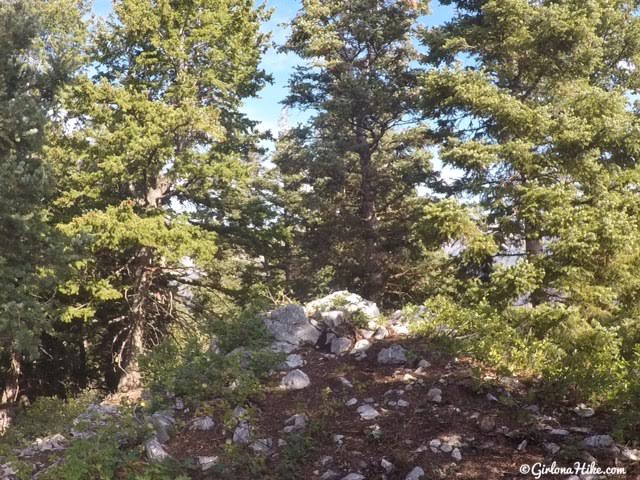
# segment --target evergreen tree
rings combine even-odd
[[[458,14],[449,24],[426,31],[424,37],[429,50],[427,60],[437,67],[423,77],[425,111],[436,111],[442,140],[442,161],[465,172],[451,191],[480,201],[487,237],[472,259],[463,255],[459,259],[483,268],[488,275],[482,288],[470,288],[475,282],[462,283],[470,305],[487,304],[521,333],[532,333],[535,339],[548,341],[559,348],[557,365],[564,365],[559,375],[583,380],[602,393],[606,386],[595,379],[611,382],[623,364],[620,353],[629,358],[632,352],[618,349],[625,337],[638,340],[638,264],[640,257],[637,184],[640,147],[637,113],[629,100],[638,87],[637,63],[640,58],[640,24],[636,15],[637,1],[572,1],[485,0],[443,2],[456,5]],[[513,306],[523,302],[534,308],[523,309]],[[433,210],[429,212],[431,222],[440,215]]]
[[[421,206],[426,201],[415,189],[429,178],[430,166],[425,147],[427,139],[416,110],[416,70],[412,62],[417,58],[412,42],[412,31],[417,18],[427,8],[405,2],[381,0],[333,1],[307,0],[292,23],[292,32],[284,50],[298,54],[306,63],[292,77],[287,105],[310,111],[313,115],[307,125],[292,129],[279,143],[275,161],[282,175],[283,219],[290,238],[283,267],[300,292],[310,292],[313,284],[352,289],[371,299],[397,301],[409,290],[401,285],[414,284],[419,272],[420,247],[412,240],[412,226],[421,214]]]
[[[0,192],[0,306],[0,404],[14,402],[20,393],[20,382],[25,362],[38,357],[41,334],[50,329],[54,284],[55,257],[53,236],[46,224],[46,195],[51,187],[50,174],[41,154],[49,116],[56,109],[56,93],[78,66],[78,49],[84,28],[80,18],[84,8],[81,2],[70,0],[14,0],[0,2]]]
[[[75,275],[61,288],[69,305],[63,317],[68,321],[79,319],[88,322],[92,361],[107,369],[107,385],[125,390],[138,383],[137,359],[146,347],[162,339],[170,327],[190,314],[179,306],[192,295],[183,286],[199,279],[216,280],[222,256],[215,234],[202,228],[204,220],[225,226],[233,212],[228,204],[233,205],[252,173],[248,160],[253,145],[252,124],[237,111],[243,99],[256,93],[266,79],[258,66],[265,38],[258,30],[265,11],[253,8],[252,0],[215,0],[175,1],[119,0],[114,5],[114,18],[98,28],[93,47],[96,75],[81,77],[65,96],[66,117],[60,122],[56,145],[49,152],[56,169],[59,186],[55,206],[61,230],[73,241]]]

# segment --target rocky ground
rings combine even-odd
[[[528,384],[516,378],[502,378],[464,358],[451,358],[423,340],[409,337],[405,322],[399,315],[381,325],[375,306],[354,297],[351,303],[335,305],[334,299],[304,308],[291,306],[272,313],[264,321],[275,338],[273,348],[287,353],[287,359],[264,386],[264,395],[252,402],[230,409],[213,399],[191,412],[178,398],[172,411],[156,412],[152,417],[156,435],[145,443],[149,462],[170,459],[190,464],[191,479],[320,479],[324,480],[403,479],[506,479],[539,478],[587,479],[604,478],[640,479],[640,451],[615,443],[607,416],[586,406],[533,403],[528,395]],[[587,472],[534,475],[535,470],[523,475],[522,467],[540,465],[563,467],[573,466],[575,462],[604,468],[624,467],[625,475],[593,475]],[[101,415],[113,415],[108,407]]]

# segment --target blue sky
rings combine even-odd
[[[281,102],[286,96],[288,79],[299,59],[295,55],[278,53],[274,48],[267,52],[262,61],[262,67],[273,76],[273,83],[262,90],[258,98],[248,99],[244,107],[244,111],[251,119],[259,121],[261,130],[270,130],[276,135],[278,123],[282,110]],[[267,6],[274,10],[271,19],[262,26],[263,31],[272,33],[272,40],[277,44],[281,44],[287,39],[288,31],[286,24],[293,18],[300,7],[300,0],[266,0]],[[431,14],[422,21],[427,25],[434,25],[442,23],[452,16],[453,10],[451,6],[442,6],[436,1],[432,1]],[[107,16],[111,11],[111,0],[94,0],[93,10],[96,15]],[[305,119],[305,115],[298,112],[289,112],[288,117],[289,124],[293,125]]]

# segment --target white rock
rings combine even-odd
[[[564,437],[569,435],[570,433],[568,430],[559,428],[557,428],[549,431],[549,434],[555,436]]]
[[[595,415],[595,412],[593,408],[588,407],[584,404],[579,404],[579,405],[575,407],[573,411],[579,416],[583,418],[587,418],[591,417]]]
[[[340,480],[365,480],[366,478],[365,476],[358,473],[349,473],[349,474],[345,476]]]
[[[420,467],[415,467],[405,478],[405,480],[419,480],[424,477],[425,473],[423,469]]]
[[[334,434],[332,438],[335,444],[341,445],[343,443],[345,436],[340,434]]]
[[[621,452],[622,455],[625,459],[636,462],[640,461],[640,449],[635,449],[623,448]]]
[[[232,415],[233,414],[234,419],[243,419],[248,417],[248,413],[249,413],[247,409],[239,405],[234,408]]]
[[[197,461],[200,466],[202,471],[206,471],[212,468],[216,465],[217,465],[219,461],[219,457],[217,456],[198,456]]]
[[[163,446],[156,437],[155,437],[145,442],[145,448],[147,456],[150,461],[163,461],[169,457],[168,453]]]
[[[332,470],[328,470],[320,476],[320,480],[335,480],[341,475]]]
[[[286,359],[281,366],[282,369],[295,369],[304,366],[305,362],[301,354],[289,354]]]
[[[337,377],[341,384],[346,387],[349,388],[353,388],[353,384],[348,380],[344,377]]]
[[[453,448],[450,444],[447,443],[443,443],[440,447],[441,451],[445,452],[443,453],[448,453],[452,452]]]
[[[307,388],[310,384],[310,380],[308,376],[302,371],[297,369],[291,371],[284,376],[281,382],[282,389],[291,390],[297,390]]]
[[[433,439],[429,442],[429,446],[432,447],[438,448],[442,445],[442,441],[441,440],[436,438],[437,439]]]
[[[389,332],[387,328],[383,326],[379,326],[375,331],[374,335],[373,333],[373,338],[377,340],[381,340],[389,336]]]
[[[384,458],[382,458],[380,464],[383,469],[388,473],[392,473],[390,472],[393,471],[394,467],[393,463]]]
[[[344,404],[347,406],[353,406],[357,404],[358,402],[357,397],[356,399],[355,397],[350,399]]]
[[[383,348],[378,354],[377,361],[381,364],[385,364],[392,365],[401,364],[406,362],[406,350],[402,346],[398,345],[393,345],[387,348]]]
[[[356,354],[364,352],[366,352],[372,345],[370,341],[366,339],[363,339],[356,342],[352,350],[351,349],[351,354]]]
[[[357,410],[357,411],[360,415],[361,419],[366,420],[371,420],[376,418],[380,415],[378,411],[374,408],[369,405],[361,405]]]
[[[194,430],[207,431],[213,429],[215,425],[215,423],[212,418],[208,416],[200,417],[194,419],[191,423],[189,430]]]
[[[403,408],[407,407],[411,404],[408,401],[401,399],[397,401],[397,406]]]
[[[320,317],[322,321],[327,327],[332,328],[336,328],[344,322],[345,317],[345,313],[340,310],[333,310],[329,311],[320,313]]]
[[[421,359],[418,364],[418,367],[423,368],[428,368],[432,365],[427,360],[423,359]]]

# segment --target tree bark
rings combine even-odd
[[[10,365],[9,372],[5,381],[5,385],[0,400],[0,404],[12,404],[18,401],[20,390],[20,380],[22,369],[22,364],[20,356],[17,352],[13,351],[10,358]]]
[[[378,222],[376,208],[376,195],[375,188],[377,173],[372,163],[372,154],[363,131],[359,131],[357,135],[358,152],[361,171],[361,182],[360,186],[361,200],[360,212],[365,243],[364,260],[364,274],[365,272],[363,295],[368,299],[379,302],[383,292],[383,282],[378,239]]]

